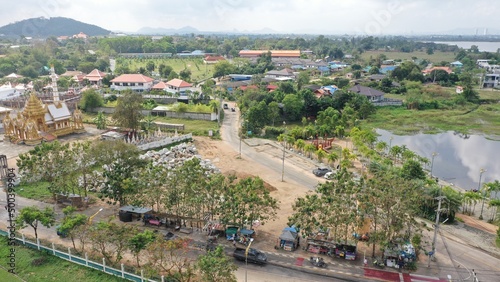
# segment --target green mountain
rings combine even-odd
[[[102,28],[95,25],[88,24],[68,18],[60,17],[45,18],[41,17],[39,18],[32,18],[13,23],[0,27],[0,34],[9,37],[18,37],[20,36],[38,38],[43,37],[41,38],[52,36],[71,36],[82,32],[89,36],[109,35],[111,31]]]

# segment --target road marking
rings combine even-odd
[[[400,282],[404,282],[404,278],[402,273],[399,273]]]

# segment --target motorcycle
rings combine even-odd
[[[373,261],[373,265],[377,267],[382,269],[386,267],[385,266],[384,262],[377,259],[374,259]]]
[[[324,262],[323,258],[317,257],[310,257],[310,263],[314,266],[322,268],[324,268],[328,265]]]

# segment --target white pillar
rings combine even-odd
[[[36,240],[38,250],[40,250],[40,241],[38,237]]]
[[[87,267],[88,265],[88,255],[89,254],[85,253],[85,261]]]
[[[121,273],[122,271],[121,276],[123,279],[124,277],[124,265],[122,262],[121,267]]]
[[[55,255],[55,249],[53,241],[51,244],[52,246],[53,255]]]
[[[71,262],[71,251],[69,246],[68,248],[68,253],[69,259]]]
[[[107,272],[105,270],[106,265],[105,262],[105,258],[102,259],[103,264],[102,262],[103,268],[103,272]]]
[[[24,245],[26,244],[25,237],[24,233],[21,233],[22,237],[23,246]]]

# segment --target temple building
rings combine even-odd
[[[59,136],[63,136],[73,133],[81,133],[85,131],[82,120],[82,113],[78,108],[71,114],[65,102],[59,100],[59,93],[57,87],[57,76],[52,67],[51,72],[53,95],[53,103],[44,104],[36,95],[33,90],[26,102],[23,110],[17,113],[16,117],[12,118],[8,115],[3,121],[5,133],[5,137],[13,143],[20,144],[34,145],[39,144],[43,141],[51,141],[55,139]]]

